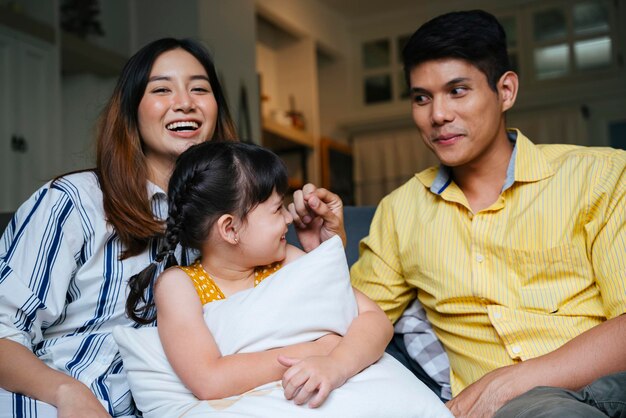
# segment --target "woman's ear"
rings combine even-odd
[[[498,93],[500,97],[502,109],[503,113],[512,108],[516,100],[519,84],[518,76],[515,72],[511,71],[506,71],[501,77],[498,83]]]
[[[236,228],[236,220],[231,214],[225,214],[220,216],[216,223],[217,231],[220,237],[225,241],[233,245],[237,245],[239,243],[239,239]]]

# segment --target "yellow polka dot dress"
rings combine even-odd
[[[202,266],[200,260],[199,260],[188,266],[178,266],[182,270],[190,277],[199,296],[202,304],[224,299],[226,298],[223,293]],[[282,267],[281,262],[277,262],[270,265],[258,267],[255,270],[255,278],[254,285],[255,287],[265,279]]]

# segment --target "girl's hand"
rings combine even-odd
[[[111,418],[103,406],[93,393],[85,385],[77,381],[75,383],[63,384],[58,387],[56,398],[57,418],[82,418],[86,417],[95,418]]]
[[[278,360],[283,366],[290,367],[283,375],[282,384],[284,391],[285,398],[289,400],[293,400],[295,404],[302,405],[308,402],[309,407],[314,408],[319,407],[326,399],[332,390],[344,384],[348,377],[341,369],[337,363],[329,356],[315,356],[306,358],[302,360],[279,355]]]

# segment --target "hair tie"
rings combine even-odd
[[[171,249],[167,250],[161,250],[156,256],[154,261],[153,262],[157,264],[160,264],[170,256],[174,255],[174,249]]]

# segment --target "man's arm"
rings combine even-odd
[[[398,233],[393,214],[392,203],[386,198],[381,201],[371,222],[369,235],[361,241],[358,260],[352,267],[350,272],[352,284],[355,288],[362,292],[380,306],[392,323],[396,322],[410,303],[416,296],[416,289],[408,283],[403,273],[402,266],[399,255]]]
[[[626,314],[607,321],[581,334],[551,353],[513,365],[494,370],[468,387],[446,404],[455,417],[491,417],[501,407],[510,400],[537,386],[550,386],[578,390],[600,377],[616,372],[626,370],[626,351],[620,342],[626,341]]]

